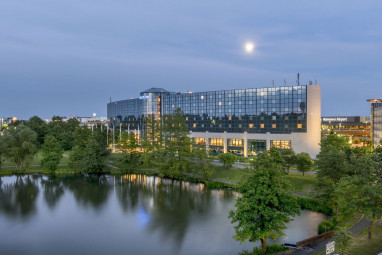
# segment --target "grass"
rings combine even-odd
[[[315,175],[313,174],[306,174],[303,177],[301,173],[290,172],[287,177],[291,185],[293,191],[302,194],[311,196],[315,194],[315,188],[317,184],[317,179]]]
[[[230,168],[226,168],[222,166],[214,166],[214,172],[212,176],[214,178],[222,179],[231,181],[239,183],[239,182],[247,177],[249,173],[249,170],[244,168],[236,168],[234,167]]]

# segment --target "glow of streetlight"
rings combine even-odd
[[[254,43],[250,42],[247,42],[244,47],[246,52],[248,53],[252,53],[253,52],[255,47]]]

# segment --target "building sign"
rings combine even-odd
[[[332,253],[334,253],[335,249],[335,242],[333,241],[326,244],[326,255],[328,255]]]
[[[348,118],[346,117],[323,117],[322,120],[324,122],[348,122]]]
[[[140,96],[139,99],[145,100],[149,99],[149,96]]]

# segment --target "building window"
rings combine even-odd
[[[229,116],[228,119],[231,120],[232,120],[232,116]]]
[[[201,100],[205,99],[204,98],[203,94],[201,97]]]
[[[249,124],[249,128],[253,128],[254,126],[254,124]]]
[[[297,128],[300,129],[302,128],[302,124],[297,124]]]
[[[220,138],[210,138],[209,141],[209,145],[212,146],[222,146],[223,148],[224,144],[224,139]]]
[[[272,128],[276,128],[277,125],[276,124],[272,124]]]
[[[219,106],[222,106],[222,102],[219,102]]]
[[[264,124],[260,124],[260,128],[264,129],[262,128],[264,128]]]
[[[289,140],[271,140],[270,142],[272,147],[275,147],[279,149],[279,150],[290,149],[291,147],[291,141]]]

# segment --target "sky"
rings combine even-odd
[[[109,101],[138,97],[140,92],[152,87],[160,87],[177,92],[270,87],[274,85],[296,85],[296,77],[299,72],[301,84],[318,81],[322,90],[322,116],[370,115],[370,107],[366,99],[382,97],[382,0],[357,1],[351,0],[288,0],[238,0],[234,1],[216,0],[205,1],[177,0],[64,0],[0,0],[0,117],[16,116],[20,119],[27,119],[33,115],[48,118],[54,115],[67,116],[90,116],[95,113],[99,116],[106,116],[106,106]],[[248,55],[244,50],[244,44],[251,40],[255,45],[254,53]]]

